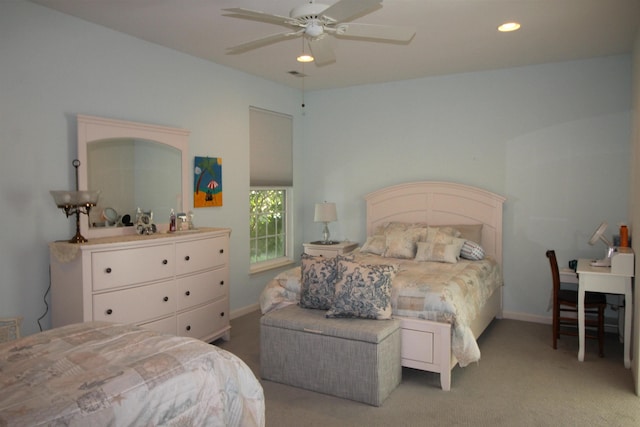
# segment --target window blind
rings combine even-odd
[[[250,186],[293,186],[292,148],[292,116],[250,106]]]

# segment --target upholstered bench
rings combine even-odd
[[[401,363],[400,320],[377,320],[342,318],[325,318],[325,311],[302,308],[296,305],[291,306],[265,314],[261,319],[260,331],[261,335],[261,375],[264,379],[378,406],[383,402],[401,381]]]

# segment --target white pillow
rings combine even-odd
[[[451,243],[423,242],[417,242],[417,250],[415,260],[418,261],[426,261],[450,263],[457,263],[459,258],[461,249],[465,241],[464,239],[452,238]]]
[[[386,237],[383,235],[375,235],[368,237],[365,243],[360,250],[361,253],[371,253],[377,255],[381,255],[384,253],[386,246]]]
[[[416,243],[421,237],[425,235],[425,228],[411,228],[403,231],[396,230],[391,232],[386,232],[386,248],[383,256],[389,258],[412,259],[416,256]]]
[[[447,226],[448,227],[427,227],[427,232],[426,241],[430,242],[439,243],[451,243],[451,238],[456,238],[460,236],[460,232],[457,230]]]

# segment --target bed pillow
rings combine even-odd
[[[397,265],[364,265],[353,261],[341,260],[336,264],[339,272],[339,278],[335,285],[335,295],[332,306],[326,313],[326,317],[354,317],[370,319],[390,319],[392,315],[391,298],[392,281],[398,269]]]
[[[396,230],[386,233],[386,247],[383,256],[388,258],[413,259],[416,253],[416,241],[423,240],[426,236],[426,228],[410,228],[406,230]]]
[[[384,253],[386,246],[386,237],[383,235],[375,235],[367,238],[365,244],[361,247],[360,252],[363,253],[371,253],[377,255],[381,255]]]
[[[461,249],[465,242],[465,239],[453,238],[450,243],[426,242],[417,242],[417,251],[415,259],[417,261],[425,261],[449,263],[457,263],[460,255]]]
[[[451,227],[447,226],[443,226],[439,227],[428,227],[426,237],[423,241],[438,243],[451,243],[452,239],[457,237],[461,234],[459,231]]]
[[[302,254],[301,265],[301,275],[300,306],[305,308],[326,310],[330,308],[333,302],[335,291],[335,283],[337,279],[337,272],[336,268],[337,258],[330,258],[319,256],[313,256],[306,254]]]
[[[466,240],[461,249],[460,253],[460,257],[465,259],[472,260],[480,260],[484,259],[485,255],[485,251],[481,245],[475,242],[468,240]]]
[[[482,241],[482,234],[483,224],[459,224],[457,225],[452,225],[446,226],[457,230],[460,234],[456,236],[480,244]]]

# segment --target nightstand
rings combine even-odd
[[[354,250],[359,244],[355,242],[346,241],[330,244],[332,245],[319,243],[317,242],[303,243],[304,253],[314,256],[322,256],[331,258],[340,255],[345,254]]]

